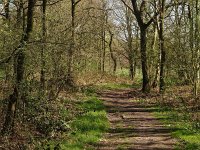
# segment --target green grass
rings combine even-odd
[[[103,104],[100,100],[93,96],[94,97],[88,97],[87,100],[82,102],[78,104],[78,108],[83,110],[84,113],[78,116],[73,120],[72,121],[70,125],[71,130],[70,133],[66,133],[66,137],[61,142],[55,141],[50,141],[45,145],[44,149],[48,149],[49,148],[53,150],[57,144],[58,146],[59,144],[59,148],[65,150],[84,150],[82,149],[90,150],[94,149],[94,145],[98,143],[98,142],[101,138],[104,132],[106,132],[109,127],[108,118],[107,120],[105,109]]]
[[[124,69],[126,68],[122,69],[118,69],[116,72],[116,75],[122,77],[128,77],[129,75],[129,69]]]
[[[80,104],[80,107],[86,111],[101,111],[105,109],[105,107],[102,102],[102,101],[93,96],[94,97],[90,97],[90,99],[85,101],[84,103]]]
[[[82,90],[83,93],[87,96],[96,96],[97,87],[93,86],[89,87],[88,87]]]
[[[186,116],[182,113],[168,109],[161,109],[160,107],[160,111],[156,112],[155,113],[156,117],[161,119],[162,121],[168,128],[174,129],[176,130],[172,130],[172,136],[177,138],[179,139],[184,143],[180,145],[182,146],[178,146],[177,150],[183,149],[186,150],[200,150],[200,130],[196,128],[193,127],[193,123],[188,120]]]
[[[86,111],[86,113],[85,114],[78,117],[71,123],[72,131],[73,131],[69,136],[69,137],[71,140],[71,142],[67,141],[62,144],[64,150],[65,149],[72,149],[76,150],[81,149],[79,150],[86,148],[85,146],[87,146],[87,149],[93,149],[92,146],[98,142],[102,136],[103,133],[107,130],[109,126],[107,117],[106,116],[106,112],[105,112],[103,103],[95,97],[91,97],[91,98],[84,102],[80,104],[80,107]]]

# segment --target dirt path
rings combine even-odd
[[[159,150],[172,150],[176,146],[177,140],[172,138],[170,135],[170,130],[164,127],[164,125],[160,122],[158,118],[155,118],[153,114],[156,110],[153,108],[152,104],[145,104],[145,100],[143,103],[137,101],[142,99],[141,93],[138,99],[138,93],[128,89],[126,90],[121,90],[105,91],[99,94],[102,100],[103,100],[107,109],[108,115],[109,120],[111,124],[111,127],[108,133],[106,134],[104,139],[98,144],[97,149],[100,150]]]

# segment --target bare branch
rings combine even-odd
[[[183,2],[178,2],[177,4],[177,2],[166,5],[165,8],[166,10],[171,7],[179,5],[186,4],[188,2],[185,1]]]
[[[1,60],[0,61],[0,65],[3,64],[8,63],[12,58],[18,51],[22,46],[22,44],[18,44],[20,45],[13,50],[13,51],[8,57]]]
[[[122,3],[129,9],[130,9],[133,14],[134,14],[134,10],[123,0],[121,0]]]
[[[76,2],[75,3],[74,5],[76,6],[80,1],[81,3],[81,0],[79,0]]]
[[[157,11],[154,15],[145,25],[147,28],[154,20],[155,22],[157,15],[158,17],[158,12]]]

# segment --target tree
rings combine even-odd
[[[41,85],[40,86],[41,89],[40,90],[42,93],[43,96],[45,89],[45,60],[44,53],[46,45],[45,41],[46,43],[46,10],[47,0],[43,0],[42,7],[42,41],[41,56],[41,62],[40,81]]]
[[[75,42],[75,17],[76,17],[75,14],[77,4],[82,0],[75,1],[77,0],[71,0],[71,39],[70,48],[68,50],[68,55],[67,70],[68,71],[67,76],[67,80],[66,82],[67,86],[72,87],[74,87],[74,81],[72,73],[73,56],[73,55],[75,48],[76,43]]]
[[[161,61],[160,64],[160,85],[159,89],[161,93],[163,93],[165,89],[163,88],[165,88],[165,84],[164,79],[165,73],[164,71],[166,55],[164,44],[164,34],[163,36],[164,28],[164,18],[165,4],[165,0],[159,0],[159,5],[160,9],[159,7],[160,12],[159,17],[159,31],[158,29],[159,33],[160,47],[161,60],[159,61]]]
[[[190,1],[188,5],[188,11],[189,11],[188,15],[190,26],[190,47],[192,54],[192,65],[193,73],[192,77],[193,89],[193,94],[195,98],[196,98],[198,94],[198,90],[200,77],[200,66],[199,62],[200,58],[199,45],[200,36],[199,35],[199,1],[197,0],[193,1]]]
[[[26,44],[28,41],[30,37],[30,34],[32,30],[33,26],[33,14],[34,4],[35,4],[34,0],[28,0],[27,20],[26,24],[26,28],[22,36],[22,38],[18,47],[15,48],[14,63],[14,70],[16,75],[15,79],[15,83],[13,92],[9,97],[9,99],[7,111],[6,115],[5,120],[2,131],[2,134],[10,134],[12,130],[14,125],[14,121],[17,107],[17,102],[23,99],[23,88],[24,70],[24,65],[25,55],[24,51]]]
[[[128,53],[129,69],[129,74],[131,79],[133,80],[134,78],[134,70],[135,72],[134,65],[135,64],[134,61],[135,61],[134,58],[135,57],[133,45],[133,26],[132,28],[133,24],[133,16],[132,18],[130,10],[126,7],[125,14],[126,22],[126,26],[127,36],[126,36],[128,48],[127,53]]]
[[[142,91],[146,93],[149,93],[150,91],[150,84],[148,72],[147,61],[147,30],[148,28],[154,20],[155,16],[157,16],[157,13],[155,14],[154,15],[150,20],[145,23],[145,12],[147,0],[142,0],[142,2],[140,6],[140,10],[138,7],[137,1],[135,0],[131,0],[135,17],[136,17],[136,19],[140,28],[140,46],[141,60],[142,68],[143,80]]]
[[[110,38],[109,43],[109,47],[111,58],[113,62],[113,72],[115,75],[117,68],[117,60],[114,53],[112,48],[113,40],[114,35],[110,29],[109,32]]]

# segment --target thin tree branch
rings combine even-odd
[[[134,15],[134,10],[123,0],[120,1],[127,7],[127,8],[131,10]]]
[[[76,6],[80,1],[81,3],[81,0],[79,0],[76,2],[75,3],[74,5]]]

